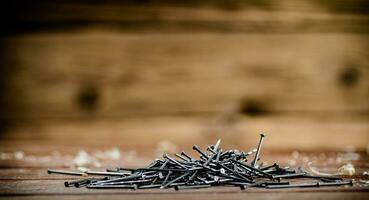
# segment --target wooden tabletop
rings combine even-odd
[[[64,181],[79,179],[80,177],[61,175],[47,174],[47,168],[75,170],[73,159],[83,147],[55,145],[57,146],[38,145],[37,142],[27,144],[22,147],[2,140],[0,167],[0,198],[5,199],[11,197],[15,199],[92,199],[187,199],[243,199],[247,198],[254,199],[309,199],[313,198],[326,199],[364,199],[369,197],[369,184],[359,183],[369,179],[361,174],[369,168],[368,156],[363,152],[335,152],[325,151],[321,152],[275,151],[268,150],[261,155],[264,163],[271,163],[275,162],[295,168],[300,166],[310,171],[307,162],[313,162],[312,166],[322,172],[332,173],[337,172],[338,168],[346,163],[352,163],[356,170],[356,175],[344,177],[348,179],[354,179],[354,186],[294,189],[279,189],[275,190],[258,188],[252,188],[244,190],[234,187],[217,187],[205,189],[178,191],[171,189],[130,190],[110,189],[98,190],[84,188],[64,187]],[[120,158],[116,160],[111,158],[101,160],[98,167],[94,164],[86,164],[91,169],[104,170],[104,169],[118,166],[133,167],[144,166],[158,156],[154,149],[126,149],[118,147],[114,150],[120,152]],[[82,149],[89,155],[93,157],[105,152],[112,151],[110,146],[102,146],[100,147]]]

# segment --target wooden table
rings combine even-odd
[[[254,199],[310,199],[314,198],[321,199],[364,199],[369,197],[369,186],[363,184],[355,183],[353,187],[347,186],[318,188],[270,190],[258,188],[253,188],[242,191],[238,188],[228,187],[221,187],[205,189],[181,191],[176,191],[171,189],[163,190],[158,189],[133,191],[129,190],[114,190],[110,189],[102,190],[95,190],[84,188],[67,188],[63,186],[64,181],[69,180],[78,179],[79,177],[49,174],[47,174],[47,168],[56,168],[69,169],[68,165],[72,164],[75,155],[81,147],[64,145],[38,145],[36,142],[20,145],[9,143],[2,141],[1,149],[0,174],[0,199],[6,199],[11,198],[18,199],[92,199],[183,199],[243,199],[247,198]],[[291,165],[294,167],[302,166],[307,168],[307,161],[313,161],[315,167],[322,171],[331,172],[337,171],[337,167],[347,162],[353,163],[356,168],[357,175],[348,178],[353,178],[355,181],[369,179],[362,176],[363,171],[367,170],[369,165],[368,156],[364,153],[312,152],[306,152],[272,151],[268,150],[262,154],[262,160],[268,163],[277,162],[283,165]],[[152,153],[155,149],[139,150],[135,154],[121,147],[122,158],[118,160],[103,160],[99,168],[104,169],[108,167],[124,166],[135,167],[142,166],[146,164],[157,156]],[[102,147],[85,148],[87,153],[92,154],[98,150],[101,151],[109,150],[110,146],[100,146]],[[24,150],[24,156],[20,151],[20,150]],[[129,154],[132,158],[127,158]]]

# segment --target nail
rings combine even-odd
[[[144,185],[137,187],[140,189],[145,189],[160,188],[161,186],[161,184],[152,184],[148,185]]]
[[[338,177],[324,176],[318,176],[308,175],[304,175],[303,178],[308,178],[321,179],[325,179],[329,180],[328,179],[333,181],[334,179],[334,181],[337,180],[343,180],[343,179]]]
[[[195,145],[194,144],[193,149],[199,153],[201,155],[206,158],[209,157],[199,149],[197,145]]]
[[[186,162],[190,162],[192,160],[188,160],[187,158],[176,153],[174,155]]]
[[[165,172],[169,171],[178,172],[187,172],[188,170],[189,169],[184,169],[168,168],[138,168],[138,170],[145,171],[160,171]]]
[[[120,171],[119,168],[115,168],[117,169],[106,169],[106,172],[119,172]]]
[[[83,179],[81,180],[72,181],[68,182],[64,182],[65,187],[69,187],[73,185],[73,186],[77,187],[77,188],[81,186],[86,185],[92,182],[97,181],[96,179]]]
[[[189,177],[189,181],[193,181],[197,176],[198,171],[196,171]]]
[[[221,156],[221,152],[220,151],[217,153],[216,160],[215,158],[216,162],[219,162],[220,156]]]
[[[267,166],[260,168],[259,169],[264,171],[267,170],[271,169],[272,168],[279,168],[279,167],[275,162],[273,165]]]
[[[217,154],[212,154],[214,155],[211,155],[205,163],[204,166],[206,166],[215,158]]]
[[[191,189],[197,189],[208,188],[212,186],[210,185],[193,185],[189,186],[177,186],[173,187],[175,188],[175,190]]]
[[[347,185],[351,185],[351,186],[353,185],[353,181],[351,180],[349,181],[343,181],[335,182],[325,183],[319,182],[319,186],[338,186]]]
[[[97,175],[112,176],[127,176],[132,174],[129,173],[113,172],[107,172],[91,171],[86,171],[85,173],[89,175]]]
[[[48,174],[60,174],[67,175],[82,176],[87,176],[87,174],[82,172],[76,172],[61,170],[51,169],[49,169],[47,170]]]
[[[188,172],[184,174],[180,176],[179,176],[176,178],[167,183],[160,188],[166,188],[177,181],[178,181],[183,178],[189,175],[191,173],[189,172]]]
[[[138,180],[128,181],[116,182],[104,183],[104,185],[125,185],[129,184],[142,183],[147,183],[152,182],[152,179],[149,179],[145,180]]]
[[[128,176],[127,176],[120,178],[112,179],[110,180],[98,181],[93,184],[102,184],[106,183],[115,182],[126,181],[131,180],[133,179],[142,177],[142,175],[140,172],[139,174],[135,174]]]
[[[306,173],[304,172],[300,173],[288,174],[276,175],[272,175],[273,179],[282,178],[289,178],[300,177],[306,175]]]
[[[182,150],[181,155],[182,155],[187,158],[191,161],[195,160],[189,156],[183,151]]]
[[[256,166],[257,161],[258,161],[261,148],[265,135],[264,134],[260,134],[260,139],[257,149],[254,159],[251,163],[251,166],[254,167]]]
[[[131,189],[135,190],[139,187],[136,185],[90,185],[92,184],[85,186],[90,189]]]
[[[84,182],[87,180],[76,180],[78,181],[73,181],[67,182],[69,181],[64,182],[64,186],[67,187],[74,186],[76,182],[77,183],[81,181]]]
[[[287,181],[283,182],[268,182],[262,183],[265,185],[288,185],[291,183]]]
[[[187,167],[186,167],[174,159],[169,156],[170,155],[164,154],[164,156],[163,157],[167,159],[171,162],[181,167],[182,168],[187,169]]]
[[[169,171],[166,177],[161,186],[161,188],[166,184],[169,179],[169,178],[172,173],[172,171]]]
[[[220,169],[225,169],[233,173],[234,175],[239,177],[245,180],[250,183],[251,181],[252,183],[252,180],[244,175],[239,173],[228,167],[222,164],[218,163],[222,168]]]
[[[162,173],[163,172],[159,172],[158,177],[154,179],[152,183],[150,184],[155,184],[159,177],[161,180],[163,176]],[[162,169],[168,164],[169,160],[165,160],[165,161],[159,169]]]
[[[221,139],[218,139],[215,145],[213,150],[216,151],[218,151],[219,145],[220,147]]]
[[[222,177],[231,179],[243,182],[244,181],[246,180],[243,178],[239,178],[241,177],[234,176],[227,174],[217,173],[219,174],[215,174],[213,175],[217,175]],[[213,172],[208,172],[211,174],[213,174]]]
[[[267,173],[263,171],[248,165],[237,160],[232,159],[230,160],[237,163],[241,166],[254,172],[255,174],[255,172],[263,175],[271,179],[273,179],[273,176],[272,175]]]
[[[302,183],[300,184],[281,185],[268,185],[264,188],[272,189],[276,189],[289,188],[296,188],[313,187],[319,187],[319,183]]]

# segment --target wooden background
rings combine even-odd
[[[116,1],[77,1],[43,1],[16,3],[2,8],[2,21],[6,28],[1,34],[0,117],[1,125],[0,146],[4,149],[23,149],[38,146],[75,146],[115,145],[133,149],[154,147],[164,139],[186,148],[195,143],[207,144],[221,137],[226,146],[246,148],[257,143],[259,133],[263,132],[267,134],[266,148],[307,150],[322,149],[344,149],[350,146],[360,150],[367,148],[369,140],[369,3],[364,0],[342,1],[293,0],[229,1],[187,1],[183,2],[159,1]]]

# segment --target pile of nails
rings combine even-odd
[[[238,187],[243,190],[250,187],[258,187],[271,189],[290,188],[299,188],[348,185],[352,185],[352,181],[346,181],[338,177],[324,176],[316,176],[310,175],[302,169],[294,170],[274,164],[269,166],[258,165],[259,157],[262,144],[265,136],[261,133],[259,143],[257,148],[249,152],[243,152],[236,150],[223,151],[219,146],[221,141],[219,139],[214,145],[210,145],[205,151],[199,149],[196,145],[192,147],[199,155],[199,159],[195,159],[184,152],[174,155],[178,158],[176,159],[164,153],[163,159],[157,159],[146,167],[134,169],[123,168],[111,169],[104,171],[97,171],[75,172],[49,169],[48,174],[52,173],[68,175],[81,176],[93,175],[94,176],[106,176],[103,178],[87,178],[75,181],[65,182],[65,186],[86,187],[92,189],[110,189],[114,188],[127,189],[174,188],[175,190],[208,188],[215,186],[229,186]],[[309,181],[300,183],[289,183],[296,179],[301,179]],[[248,163],[248,158],[254,154],[253,159]]]

